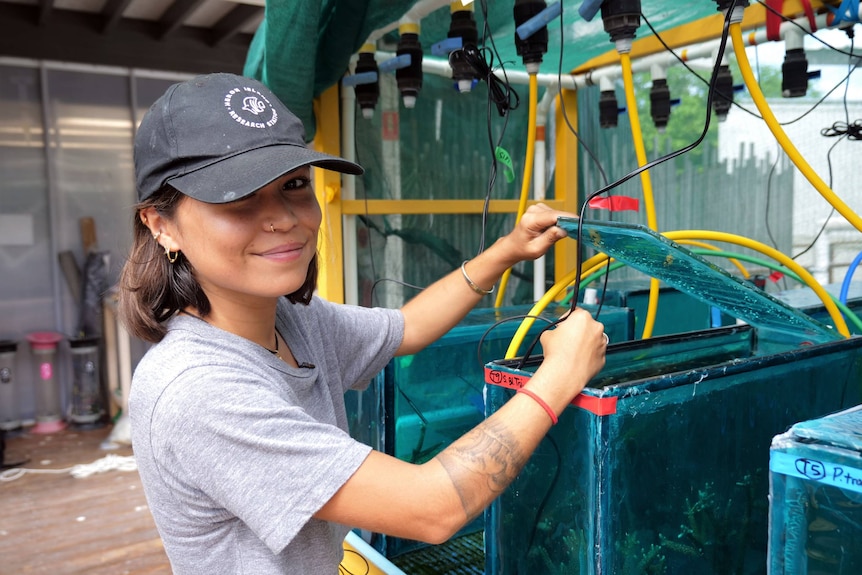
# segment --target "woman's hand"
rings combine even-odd
[[[590,313],[582,308],[577,308],[569,314],[553,328],[543,332],[540,339],[543,351],[543,361],[530,383],[531,389],[538,392],[552,405],[558,408],[557,413],[561,412],[599,371],[604,367],[607,344],[603,324],[593,319]]]
[[[558,218],[563,217],[576,217],[576,214],[555,210],[542,203],[538,203],[528,207],[516,226],[510,233],[503,237],[494,244],[506,248],[500,252],[511,260],[509,266],[524,260],[534,260],[542,256],[558,241],[567,236],[567,232],[556,225]]]

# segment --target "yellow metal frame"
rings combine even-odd
[[[342,215],[438,214],[481,214],[484,208],[484,199],[468,200],[344,200],[341,195],[340,174],[325,170],[315,170],[315,189],[324,214],[319,243],[319,256],[322,264],[318,284],[318,294],[329,301],[344,302],[343,228]],[[543,201],[552,208],[576,213],[578,208],[577,185],[577,141],[570,133],[561,119],[557,124],[557,167],[555,199]],[[340,155],[339,122],[318,122],[318,129],[313,145],[315,149],[328,154]],[[316,118],[340,118],[338,86],[333,86],[315,100]],[[575,265],[574,243],[562,242],[556,246],[556,281]],[[488,208],[490,213],[518,213],[519,199],[507,200],[490,200]],[[570,119],[577,118],[575,92],[567,97],[567,112]],[[568,161],[559,160],[570,157]]]
[[[315,190],[323,215],[318,244],[319,271],[318,280],[318,294],[326,300],[343,303],[345,298],[344,293],[342,243],[343,239],[341,183],[341,174],[328,170],[314,170],[314,182]],[[340,122],[319,121],[312,146],[319,151],[340,156]],[[316,118],[339,118],[338,85],[327,91],[313,103]]]

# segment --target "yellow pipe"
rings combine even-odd
[[[356,215],[418,214],[482,214],[486,207],[483,199],[450,199],[428,200],[413,199],[391,200],[370,200],[345,200],[341,201],[343,214]],[[518,200],[511,200],[491,200],[487,208],[490,213],[516,213]],[[542,202],[554,209],[562,211],[572,211],[570,207],[563,201],[559,199],[546,199]],[[531,199],[528,204],[538,203]]]
[[[844,319],[831,297],[810,273],[788,256],[769,246],[751,239],[729,233],[705,230],[678,230],[661,234],[674,241],[689,240],[700,240],[721,241],[738,245],[754,250],[774,259],[798,275],[801,281],[811,288],[820,299],[833,321],[838,332],[846,337],[850,337],[850,332]],[[530,310],[527,315],[538,316],[557,295],[571,284],[578,275],[577,270],[572,270],[551,287]],[[506,352],[506,358],[516,357],[520,345],[535,320],[531,318],[525,318],[515,333]],[[583,268],[590,268],[580,276],[584,278],[598,269],[610,257],[605,254],[598,254],[585,262]]]
[[[734,50],[741,73],[749,92],[759,111],[778,142],[799,170],[825,199],[830,204],[858,230],[862,232],[862,218],[841,200],[818,175],[802,156],[787,136],[772,112],[765,98],[762,93],[748,61],[740,23],[731,23],[730,29]]]
[[[577,270],[572,270],[555,283],[533,306],[527,316],[537,316],[564,290],[575,281],[578,276]],[[514,334],[506,353],[506,358],[516,357],[520,344],[535,321],[535,317],[526,317]],[[590,258],[584,262],[581,269],[585,268],[589,271],[580,274],[582,278],[592,273],[604,265],[608,257],[606,254],[600,253]]]
[[[696,245],[700,243],[692,240],[711,240],[732,243],[757,251],[777,261],[798,275],[801,281],[810,287],[819,297],[835,322],[836,328],[843,335],[849,338],[850,334],[845,322],[833,299],[808,271],[801,267],[791,258],[769,246],[748,238],[728,233],[705,230],[680,230],[662,233],[662,235],[679,243],[691,243]],[[583,279],[596,272],[604,265],[608,258],[607,254],[600,254],[604,260],[595,262],[592,267],[582,274]],[[531,316],[541,312],[541,308],[537,313],[534,309],[529,312]],[[715,249],[713,245],[708,247]]]
[[[841,313],[828,293],[815,279],[811,274],[791,258],[769,246],[751,239],[729,233],[705,230],[680,230],[662,234],[672,240],[683,239],[693,239],[717,241],[722,241],[739,245],[755,250],[774,259],[795,273],[818,295],[834,322],[837,330],[846,337],[850,337],[850,332]]]
[[[517,225],[526,210],[530,190],[530,186],[534,163],[535,153],[538,95],[538,79],[536,74],[529,74],[529,102],[527,144],[525,159],[525,166],[516,220]],[[502,307],[506,289],[512,268],[508,268],[501,277],[495,302],[496,307]]]
[[[647,164],[646,152],[642,134],[634,89],[634,85],[631,58],[629,52],[621,52],[620,57],[627,107],[629,115],[633,141],[639,168]],[[652,334],[656,319],[658,307],[660,283],[657,279],[651,277],[648,304],[641,339],[648,339]],[[658,225],[653,192],[649,170],[643,170],[640,174],[643,191],[648,228],[658,231]]]
[[[694,240],[677,240],[677,243],[696,246],[715,251],[722,251],[718,247],[708,243]],[[744,266],[735,258],[728,258],[729,261],[738,268],[745,279],[749,278],[750,274]]]
[[[540,313],[555,299],[558,294],[569,286],[574,281],[578,274],[578,270],[571,270],[544,294],[532,307],[528,315],[535,316]],[[534,317],[527,317],[521,323],[511,341],[506,353],[505,358],[512,358],[517,356],[518,348],[535,320]]]

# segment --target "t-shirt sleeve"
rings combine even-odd
[[[323,339],[318,344],[328,355],[328,363],[339,371],[345,389],[363,389],[373,377],[382,370],[392,358],[403,340],[404,328],[404,318],[400,309],[370,308],[328,302],[319,298],[314,298],[311,304],[312,316],[317,323],[312,332],[320,334]]]
[[[154,426],[166,425],[164,437],[177,434],[190,440],[162,443],[162,452],[155,457],[164,464],[160,472],[183,502],[177,509],[189,509],[196,521],[221,521],[235,514],[275,552],[279,552],[350,477],[367,457],[370,447],[357,442],[335,425],[321,423],[248,374],[235,370],[215,378],[208,371],[205,380],[193,370],[182,375],[161,397],[153,421]],[[181,478],[194,477],[194,486]]]

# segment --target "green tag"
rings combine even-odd
[[[503,148],[498,146],[495,150],[496,159],[505,166],[503,171],[505,178],[508,183],[512,183],[515,179],[515,175],[511,158],[508,152]]]

